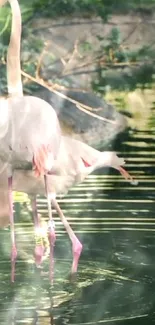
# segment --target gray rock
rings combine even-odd
[[[68,90],[67,92],[61,92],[67,95],[67,96],[84,104],[92,107],[92,112],[107,119],[115,121],[117,123],[112,124],[91,116],[77,108],[76,105],[65,99],[41,87],[41,90],[35,94],[37,96],[45,100],[51,104],[55,110],[59,118],[62,129],[63,134],[70,135],[74,138],[83,141],[88,144],[97,148],[106,144],[115,139],[116,136],[126,128],[127,124],[126,118],[122,114],[118,113],[114,107],[106,102],[102,99],[94,94],[90,92],[84,92],[72,90]]]

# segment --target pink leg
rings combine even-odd
[[[50,247],[50,271],[49,273],[50,281],[53,282],[54,274],[54,249],[56,238],[53,222],[54,221],[49,220],[48,231],[48,236]]]
[[[33,216],[34,223],[35,235],[36,245],[34,253],[36,266],[37,266],[41,265],[44,253],[44,246],[43,244],[41,232],[42,228],[40,225],[40,221],[38,215],[36,201],[36,197],[31,196],[31,204]]]
[[[65,228],[69,236],[72,243],[73,261],[71,271],[71,273],[76,273],[77,271],[79,259],[82,251],[83,246],[74,233],[67,220],[63,214],[62,210],[60,208],[58,203],[57,203],[56,199],[52,199],[52,203],[58,213]]]
[[[48,235],[50,247],[50,272],[49,277],[50,275],[50,281],[53,282],[54,272],[54,247],[56,239],[54,223],[52,216],[51,203],[51,199],[48,192],[48,178],[45,174],[44,178],[45,180],[45,188],[47,197],[48,207],[49,220],[48,227]]]
[[[12,176],[8,178],[8,183],[9,199],[10,217],[10,221],[11,239],[11,243],[12,247],[11,252],[11,281],[14,282],[15,276],[15,266],[17,255],[17,251],[15,241],[14,221],[13,205],[13,201],[12,184]]]

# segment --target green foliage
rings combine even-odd
[[[86,41],[84,43],[83,41],[80,45],[80,51],[81,53],[85,52],[93,50],[92,49],[92,44],[90,42]]]
[[[143,89],[152,87],[153,81],[153,74],[155,73],[155,69],[153,65],[151,64],[143,64],[137,67],[132,67],[132,66],[127,69],[111,70],[100,69],[99,68],[98,75],[95,81],[93,81],[92,86],[95,91],[101,93],[105,93],[110,90],[108,89],[123,91],[121,90],[128,91],[132,91],[136,89],[138,87]]]
[[[124,47],[121,36],[121,34],[118,28],[112,28],[110,33],[109,34],[106,39],[99,36],[97,37],[100,41],[100,48],[99,53],[101,56],[103,52],[104,54],[104,61],[108,63],[125,63],[127,62],[132,63],[137,62],[141,60],[145,60],[149,58],[154,58],[154,48],[151,46],[146,45],[141,47],[140,49],[134,50],[128,49],[128,47]]]
[[[116,89],[132,89],[138,85],[145,87],[154,81],[153,75],[154,73],[154,46],[144,46],[137,50],[130,49],[124,46],[120,31],[117,27],[111,29],[111,31],[106,38],[98,36],[100,43],[100,48],[96,55],[98,59],[97,70],[98,68],[98,74],[92,85],[95,91],[103,93],[109,88]],[[22,44],[23,62],[23,67],[25,71],[33,75],[35,74],[36,65],[38,54],[42,51],[44,44],[40,39],[34,36],[26,24],[34,15],[55,17],[65,15],[84,15],[82,16],[99,15],[104,21],[109,18],[109,14],[117,12],[121,13],[129,10],[133,10],[151,8],[155,5],[155,0],[132,0],[128,1],[122,0],[36,0],[32,1],[28,0],[20,0],[20,4],[21,8],[23,25],[23,32],[26,36]],[[0,55],[1,61],[5,58],[7,46],[9,41],[11,18],[10,6],[8,5],[0,8]],[[80,44],[80,51],[82,54],[85,52],[93,51],[93,46],[90,42],[86,41]],[[1,72],[1,84],[5,83],[5,77],[4,70],[2,67]],[[67,78],[63,81],[68,86]],[[61,83],[59,79],[57,83]]]
[[[74,14],[78,15],[82,13],[85,17],[85,15],[90,15],[94,14],[98,15],[104,19],[106,19],[108,13],[107,9],[104,5],[104,2],[100,0],[45,0],[47,1],[41,0],[35,0],[33,6],[35,11],[40,12],[40,10],[44,10],[43,11],[46,16],[54,17],[58,16]]]
[[[131,10],[141,9],[144,10],[148,10],[155,6],[155,0],[132,0],[128,1],[124,0],[35,0],[33,4],[33,8],[38,12],[43,11],[45,15],[52,17],[74,14],[80,14],[89,15],[96,14],[103,18],[103,20],[106,20],[109,14],[116,13],[125,13]]]
[[[20,5],[22,12],[22,20],[24,24],[28,20],[35,15],[39,15],[51,17],[56,17],[64,15],[79,15],[79,14],[84,16],[97,15],[101,17],[105,21],[107,20],[109,15],[116,13],[126,13],[130,10],[135,10],[139,9],[143,10],[152,9],[152,7],[155,7],[155,0],[132,0],[128,1],[124,0],[33,0],[35,1],[27,0],[20,0]],[[0,31],[2,27],[1,24],[4,26],[7,17],[10,10],[9,5],[0,8]]]
[[[153,62],[154,62],[154,48],[153,44],[149,46],[143,46],[136,50],[129,49],[129,48],[124,46],[122,39],[121,34],[118,28],[112,28],[108,36],[105,38],[98,36],[98,38],[100,41],[100,48],[98,54],[98,62],[97,67],[98,71],[96,80],[93,81],[92,86],[95,91],[101,93],[106,93],[109,89],[126,90],[134,90],[137,86],[143,88],[151,86],[154,81],[154,77],[155,70]]]
[[[35,74],[36,68],[36,64],[33,62],[26,62],[28,63],[24,63],[23,68],[25,72],[33,76]]]
[[[112,47],[114,48],[119,46],[121,43],[121,35],[119,29],[115,27],[114,29],[113,27],[108,37],[109,42],[111,46]]]

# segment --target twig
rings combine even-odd
[[[42,61],[44,56],[47,51],[47,46],[48,48],[49,44],[50,43],[46,42],[44,47],[39,57],[36,70],[36,78],[39,78],[40,72]]]
[[[100,116],[96,115],[95,113],[89,112],[89,116],[90,115],[96,118],[96,117],[101,120],[103,120],[107,122],[109,122],[113,124],[116,124],[116,122],[111,120],[109,120]],[[84,112],[86,112],[86,110],[81,106],[84,106],[80,104],[76,104],[76,107],[80,110]],[[99,110],[102,108],[98,108]],[[88,115],[88,112],[87,113]]]
[[[126,37],[122,40],[122,44],[120,45],[123,45],[130,37],[136,30],[137,28],[141,23],[139,22],[135,24],[137,25],[135,26],[134,26]]]
[[[117,62],[109,63],[111,62],[107,63],[109,62],[106,63],[104,58],[99,58],[101,59],[96,59],[96,62],[95,59],[93,63],[94,63],[98,63],[106,68],[114,68],[114,69],[122,67],[123,68],[127,67],[128,66],[137,66],[143,63],[141,61],[133,62]],[[78,72],[79,73],[85,73],[82,71],[77,70],[83,67],[90,66],[92,63],[93,62],[88,62],[84,64],[73,69],[72,70],[69,74],[73,74]],[[67,74],[63,75],[65,76],[65,77],[69,75]]]
[[[62,74],[63,76],[66,71],[67,69],[68,71],[68,66],[70,66],[75,57],[75,56],[78,52],[78,38],[75,42],[74,46],[73,51],[68,61],[65,65],[63,72],[62,70]],[[70,70],[70,67],[69,68]]]
[[[67,63],[64,59],[65,58],[60,58],[60,60],[62,63],[64,67],[65,67]]]

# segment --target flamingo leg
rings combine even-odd
[[[73,263],[72,261],[71,273],[73,274],[77,272],[78,264],[79,260],[82,250],[83,246],[79,240],[76,236],[74,232],[70,226],[59,205],[56,200],[57,199],[52,199],[51,201],[56,210],[59,215],[62,222],[67,232],[72,243]]]
[[[52,215],[51,202],[51,198],[48,192],[48,179],[46,175],[44,176],[45,182],[45,188],[47,197],[48,207],[49,220],[48,225],[48,236],[50,247],[50,272],[49,270],[50,281],[53,282],[54,270],[54,247],[56,239],[55,228],[54,221]]]
[[[36,246],[34,252],[36,266],[37,266],[41,265],[43,258],[45,247],[44,249],[42,234],[42,228],[40,224],[40,220],[38,215],[37,208],[36,200],[36,196],[31,196],[31,204],[33,216],[34,225],[35,235]]]
[[[14,221],[13,203],[13,199],[12,184],[12,176],[10,177],[8,177],[8,184],[9,200],[10,218],[10,222],[11,240],[11,246],[12,244],[11,253],[11,281],[14,282],[15,278],[15,265],[17,257],[17,252],[15,240],[15,236]]]

